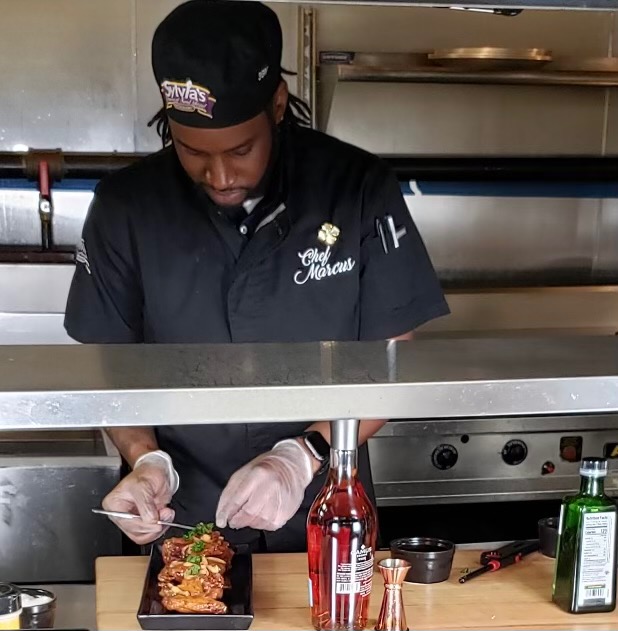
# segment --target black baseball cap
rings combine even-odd
[[[168,117],[183,125],[204,128],[221,128],[239,124],[253,118],[265,109],[272,98],[281,80],[282,30],[276,14],[262,3],[251,0],[191,0],[175,8],[156,29],[152,43],[152,64],[155,77],[160,89]]]

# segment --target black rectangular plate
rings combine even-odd
[[[252,597],[252,558],[248,547],[240,546],[236,547],[229,573],[231,588],[224,591],[223,600],[228,607],[228,614],[184,614],[166,611],[160,602],[157,577],[164,565],[159,545],[153,545],[141,600],[137,615],[138,621],[142,629],[158,631],[245,630],[250,628],[254,617]]]

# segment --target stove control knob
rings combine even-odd
[[[542,475],[545,475],[554,473],[555,469],[555,467],[554,463],[550,461],[546,461],[542,466],[542,470],[541,471]]]
[[[504,446],[501,453],[504,462],[509,465],[517,465],[524,461],[528,452],[526,444],[523,441],[516,439],[507,442]]]
[[[432,453],[432,462],[435,467],[441,470],[446,470],[452,468],[456,463],[458,459],[458,453],[455,447],[449,444],[439,445]]]

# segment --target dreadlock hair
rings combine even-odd
[[[282,121],[285,125],[311,127],[311,109],[303,100],[289,92],[287,104]],[[172,139],[165,107],[162,107],[152,118],[148,123],[148,127],[155,126],[156,131],[162,142],[163,147],[170,146]],[[293,72],[282,70],[282,75],[296,75]]]

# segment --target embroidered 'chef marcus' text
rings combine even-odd
[[[298,285],[302,285],[306,283],[310,280],[320,281],[326,278],[351,271],[355,266],[356,262],[351,256],[344,260],[333,263],[329,262],[332,252],[331,248],[329,245],[324,251],[317,248],[309,248],[302,252],[298,252],[302,268],[294,274],[294,282]]]

